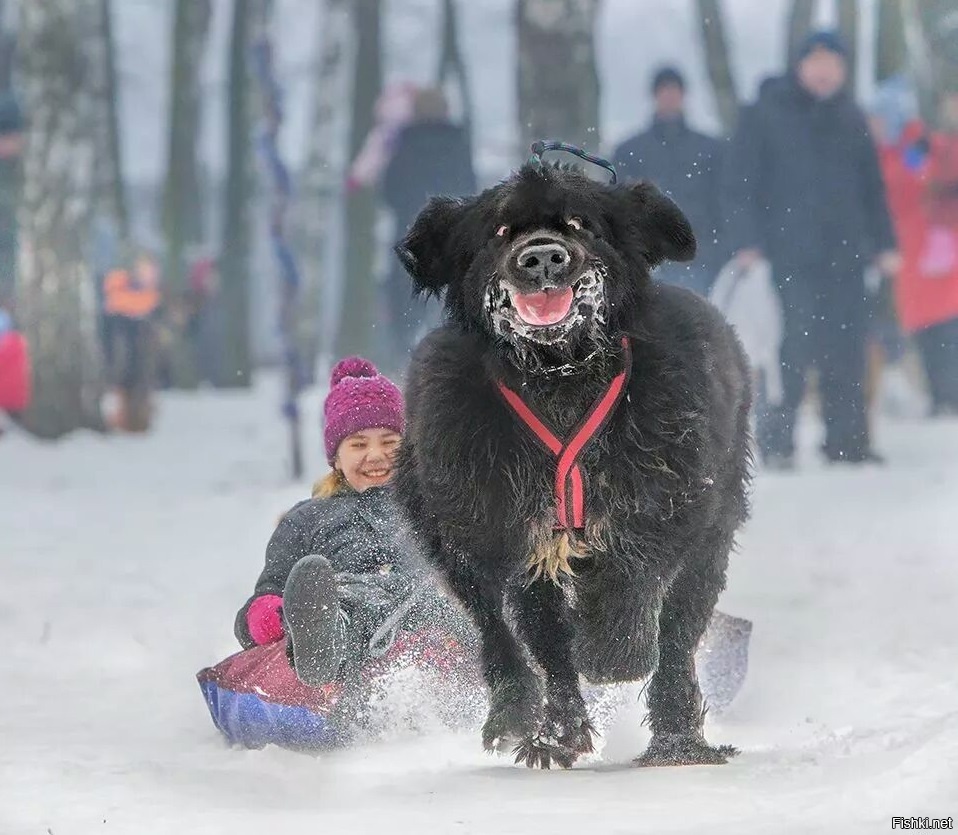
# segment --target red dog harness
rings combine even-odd
[[[625,392],[631,369],[631,350],[628,337],[623,337],[623,370],[614,377],[603,394],[599,396],[573,431],[571,439],[566,441],[557,436],[521,397],[502,382],[497,382],[498,389],[509,406],[542,445],[557,458],[555,485],[558,521],[555,529],[582,529],[585,524],[585,476],[579,462],[584,451],[605,426]]]

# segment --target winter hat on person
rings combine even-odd
[[[402,434],[405,428],[403,398],[399,389],[391,380],[380,374],[373,363],[361,357],[355,356],[344,359],[335,365],[331,373],[330,388],[324,404],[324,440],[328,462],[332,466],[340,443],[346,438],[362,429],[377,428],[386,428]]]
[[[652,87],[652,93],[656,94],[661,87],[672,84],[677,86],[684,91],[686,86],[684,78],[682,74],[677,68],[670,66],[665,66],[658,69],[653,76]]]
[[[800,62],[818,49],[828,50],[847,60],[849,56],[847,46],[841,35],[835,31],[825,30],[810,32],[799,46],[795,62]]]

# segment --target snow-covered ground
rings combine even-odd
[[[807,427],[802,471],[788,475],[759,474],[753,516],[735,558],[721,608],[755,621],[750,676],[732,711],[709,721],[708,738],[741,746],[742,755],[728,766],[639,771],[627,765],[648,739],[637,709],[626,710],[607,735],[601,758],[568,772],[530,772],[484,755],[475,734],[443,734],[376,744],[317,758],[271,749],[255,753],[228,749],[215,732],[193,676],[199,668],[233,651],[232,618],[260,569],[262,549],[277,515],[307,489],[284,481],[284,435],[276,380],[266,379],[253,395],[164,396],[156,433],[146,438],[101,438],[85,434],[45,447],[16,434],[0,440],[0,827],[1,835],[113,833],[522,833],[551,832],[870,833],[890,831],[892,815],[958,816],[958,422],[882,422],[879,444],[891,461],[888,467],[830,471],[814,461],[815,431]],[[317,394],[307,402],[307,426],[318,427]],[[310,436],[310,459],[320,465],[316,430]]]

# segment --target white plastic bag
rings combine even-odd
[[[736,330],[755,373],[760,374],[764,380],[766,400],[769,405],[779,405],[784,397],[780,355],[784,326],[782,304],[778,292],[773,284],[770,264],[764,260],[757,261],[745,270],[733,259],[720,272],[710,292],[710,301],[719,308]]]

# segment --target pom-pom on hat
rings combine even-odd
[[[402,393],[391,380],[380,374],[373,363],[361,357],[354,356],[339,361],[331,372],[330,389],[324,404],[324,440],[328,463],[332,465],[339,445],[346,438],[363,429],[386,428],[401,434],[404,430],[404,407]]]

